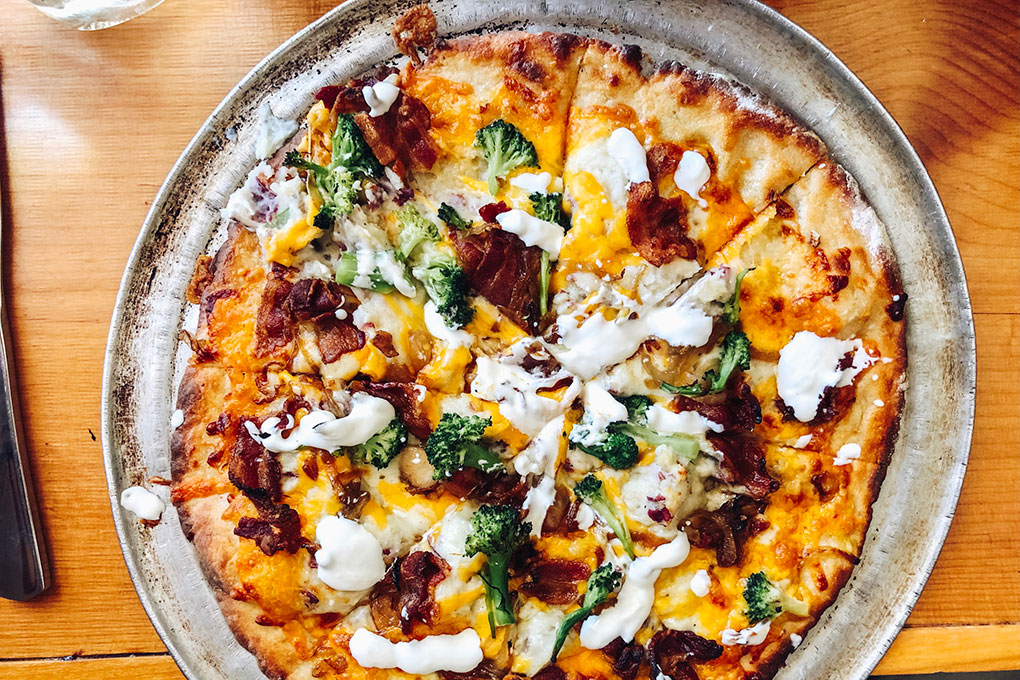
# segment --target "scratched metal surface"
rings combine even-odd
[[[652,59],[677,59],[698,68],[728,74],[797,116],[823,138],[835,158],[851,171],[885,224],[908,294],[908,390],[899,439],[878,501],[862,560],[840,596],[779,673],[780,678],[863,680],[896,635],[927,579],[948,529],[966,466],[973,419],[976,372],[971,307],[951,227],[923,166],[896,124],[863,85],[824,46],[773,11],[750,0],[604,3],[593,0],[556,0],[509,3],[492,0],[435,0],[432,4],[443,34],[513,27],[559,30],[642,46]],[[115,502],[121,489],[154,475],[168,476],[169,415],[183,356],[176,341],[184,309],[184,292],[198,256],[215,248],[223,237],[218,210],[253,165],[257,108],[267,99],[284,118],[303,115],[318,87],[345,80],[395,55],[389,33],[393,19],[414,3],[403,0],[352,0],[295,35],[264,60],[228,95],[182,154],[153,203],[125,272],[109,335],[103,390],[103,445],[115,521],[130,573],[146,611],[184,673],[193,680],[262,677],[252,657],[236,642],[224,620],[171,506],[157,527],[145,530]]]

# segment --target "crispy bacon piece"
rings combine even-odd
[[[495,227],[465,236],[455,235],[455,247],[469,283],[473,289],[495,305],[517,324],[531,332],[536,330],[539,317],[539,272],[541,265],[541,250],[536,247],[528,247],[514,234]]]
[[[321,321],[316,323],[317,333],[316,340],[323,362],[330,363],[335,361],[345,354],[362,348],[365,344],[365,334],[349,321],[341,321],[334,318]]]
[[[748,436],[732,433],[708,434],[708,441],[724,455],[721,466],[723,481],[744,485],[751,497],[757,499],[763,498],[779,489],[779,482],[771,477],[766,466],[764,451],[760,444]]]
[[[263,500],[255,501],[260,517],[242,517],[233,533],[240,537],[255,540],[261,550],[267,555],[272,555],[281,549],[293,554],[301,548],[303,542],[301,534],[300,517],[294,509],[285,504],[274,504]]]
[[[356,381],[349,385],[350,391],[355,392],[363,391],[378,398],[384,399],[392,405],[407,426],[410,432],[421,439],[426,439],[431,432],[431,424],[423,409],[422,403],[419,399],[421,392],[424,388],[413,383],[407,382],[382,382]]]
[[[508,675],[504,669],[499,668],[493,660],[489,659],[484,659],[473,669],[465,673],[461,673],[450,671],[438,670],[438,676],[444,680],[517,680],[520,676]]]
[[[358,299],[348,287],[319,279],[302,279],[295,283],[289,291],[285,303],[286,309],[292,322],[311,321],[316,327],[316,340],[323,362],[328,363],[335,361],[345,354],[359,349],[365,345],[365,335],[349,320],[359,304]],[[342,308],[347,314],[343,321],[336,318],[336,311]]]
[[[502,201],[489,203],[479,208],[478,213],[482,220],[487,223],[495,223],[498,215],[509,211],[511,209]]]
[[[408,94],[402,92],[387,112],[381,116],[373,117],[364,112],[355,114],[355,121],[369,146],[381,164],[391,167],[402,178],[406,178],[409,170],[420,171],[431,169],[438,158],[438,148],[429,132],[431,125],[431,114],[423,102]]]
[[[733,396],[718,404],[711,404],[703,402],[681,395],[675,398],[672,405],[674,410],[679,412],[688,411],[694,411],[708,419],[723,426],[724,430],[739,430],[752,431],[755,425],[762,420],[761,406],[747,382],[740,381]]]
[[[677,258],[694,259],[697,255],[697,246],[687,235],[687,210],[681,197],[667,199],[660,197],[654,183],[650,182],[634,183],[629,187],[627,209],[627,227],[632,244],[647,261],[656,266],[661,266]]]
[[[691,544],[696,547],[715,550],[719,566],[732,566],[740,561],[744,542],[748,537],[765,528],[762,523],[754,521],[767,505],[767,499],[757,500],[745,495],[739,495],[728,501],[716,511],[697,510],[685,520],[685,531]]]
[[[651,677],[666,676],[675,680],[698,680],[698,676],[691,665],[691,661],[708,661],[721,657],[724,648],[714,641],[703,638],[691,631],[683,631],[664,629],[656,633],[649,643],[649,656],[651,663]]]
[[[284,277],[286,269],[274,264],[269,274],[263,294],[255,325],[255,352],[257,356],[263,357],[288,345],[293,338],[293,329],[289,309],[287,302],[294,285]]]
[[[407,555],[399,564],[399,586],[398,609],[402,631],[406,634],[410,633],[414,620],[431,626],[440,612],[434,598],[436,586],[450,573],[450,566],[441,556],[429,551],[416,551]]]
[[[524,594],[551,604],[564,605],[578,601],[578,584],[587,580],[591,572],[588,566],[582,562],[563,559],[546,559],[540,555],[526,563],[526,579],[518,589]]]
[[[268,499],[274,502],[279,502],[282,496],[281,485],[281,466],[275,456],[247,433],[243,420],[237,425],[235,442],[230,452],[228,464],[228,479],[236,486],[244,491],[252,498],[259,497]]]
[[[422,62],[419,49],[427,54],[434,48],[437,38],[437,24],[435,16],[427,4],[421,4],[411,8],[396,20],[392,33],[398,51],[409,57],[415,67],[421,66]]]
[[[625,643],[621,638],[616,638],[601,650],[613,661],[613,670],[619,675],[622,680],[634,680],[639,672],[646,655],[644,648],[636,642]]]
[[[556,665],[548,665],[541,670],[533,676],[532,675],[533,680],[566,680],[567,678],[566,673]]]

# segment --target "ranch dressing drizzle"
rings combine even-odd
[[[674,174],[674,182],[679,189],[685,192],[692,198],[696,200],[701,208],[707,208],[707,201],[700,197],[700,190],[711,177],[711,172],[706,160],[702,155],[694,151],[689,150],[684,152]]]
[[[383,637],[366,629],[358,629],[351,637],[349,645],[352,656],[362,667],[387,668],[396,668],[407,673],[422,675],[442,671],[466,673],[474,669],[482,660],[481,639],[474,629],[468,628],[455,635],[433,635],[417,640],[394,643]]]
[[[393,406],[385,400],[360,392],[352,395],[350,412],[345,416],[338,418],[332,412],[324,410],[314,410],[304,415],[290,436],[284,437],[281,431],[293,426],[293,418],[288,415],[288,424],[280,428],[281,419],[277,417],[268,418],[259,429],[250,421],[244,422],[249,435],[272,452],[289,452],[305,446],[334,451],[342,447],[362,444],[386,427],[397,416]]]

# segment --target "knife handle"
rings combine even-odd
[[[10,336],[5,305],[0,300],[0,409],[0,597],[21,601],[29,599],[45,590],[48,585],[48,564],[43,540],[21,431],[16,392],[12,388],[13,382]]]

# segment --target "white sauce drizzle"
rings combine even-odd
[[[184,411],[180,409],[176,409],[172,414],[169,423],[172,430],[176,429],[182,425],[184,421]]]
[[[529,246],[537,246],[549,253],[552,260],[558,259],[565,231],[561,226],[538,218],[523,210],[517,209],[512,209],[496,216],[496,220],[503,229],[519,236],[524,243]]]
[[[853,461],[859,459],[862,450],[858,444],[852,443],[845,444],[839,449],[833,462],[834,465],[840,466],[849,464]]]
[[[521,508],[527,513],[525,520],[531,523],[531,536],[537,538],[541,535],[544,522],[547,514],[555,499],[556,494],[554,477],[549,476],[543,476],[537,485],[529,490]]]
[[[790,635],[790,639],[793,649],[795,649],[799,647],[803,640],[803,637],[798,634],[794,633]]]
[[[675,434],[680,433],[695,436],[703,436],[710,430],[717,433],[721,433],[725,427],[708,419],[694,411],[684,411],[677,413],[665,408],[655,403],[647,410],[647,426],[654,431],[665,434]]]
[[[306,446],[333,451],[345,446],[355,446],[363,443],[386,427],[396,415],[393,406],[385,400],[363,393],[356,393],[351,399],[351,408],[348,414],[339,418],[327,410],[314,410],[304,415],[289,436],[283,436],[282,431],[293,426],[293,418],[288,415],[288,424],[280,428],[281,420],[278,416],[267,419],[259,429],[252,421],[245,421],[245,427],[251,436],[269,450],[275,452],[288,452]]]
[[[721,643],[726,646],[732,646],[737,645],[750,646],[757,645],[764,641],[769,633],[771,623],[769,620],[765,620],[752,627],[742,629],[739,631],[732,629],[726,629],[721,632]]]
[[[647,168],[646,153],[643,147],[632,131],[626,128],[618,128],[611,133],[607,142],[607,150],[610,156],[621,165],[630,183],[639,183],[649,181],[649,173]]]
[[[688,150],[683,153],[674,175],[674,181],[676,186],[698,202],[700,207],[707,208],[707,201],[700,197],[700,190],[711,177],[711,171],[705,158],[696,151]]]
[[[421,639],[394,643],[377,634],[362,628],[354,632],[349,642],[350,651],[355,660],[363,667],[386,668],[396,668],[407,673],[423,675],[440,671],[467,673],[476,667],[482,660],[481,638],[474,629],[466,629],[455,635],[432,635]]]
[[[578,442],[584,445],[591,445],[596,443],[601,434],[610,423],[626,420],[628,416],[626,408],[623,404],[612,396],[606,389],[596,382],[587,382],[583,389],[584,413],[590,424],[584,436]]]
[[[258,110],[259,122],[259,129],[254,148],[255,154],[258,159],[266,159],[273,155],[279,148],[297,132],[299,126],[295,120],[286,120],[279,118],[273,114],[269,102],[264,102]]]
[[[378,117],[387,113],[402,91],[397,86],[398,74],[392,74],[384,80],[362,88],[363,98],[370,108],[369,115],[373,117]]]
[[[140,519],[152,521],[158,521],[166,507],[164,502],[152,492],[140,486],[132,486],[123,490],[120,497],[120,505],[125,509],[133,513]]]
[[[778,393],[788,407],[792,408],[797,419],[803,422],[809,422],[815,418],[819,404],[825,389],[850,384],[855,376],[874,361],[863,350],[861,340],[841,340],[830,337],[821,337],[809,331],[799,331],[781,351],[776,373]],[[838,366],[844,355],[854,351],[853,365],[842,371]]]
[[[651,612],[655,595],[655,583],[662,570],[680,565],[688,556],[690,547],[686,535],[681,531],[672,542],[657,547],[651,555],[635,559],[629,566],[625,580],[614,605],[604,610],[600,614],[587,618],[582,625],[580,633],[581,645],[589,649],[601,649],[619,636],[626,642],[631,641]]]
[[[451,347],[469,347],[473,342],[474,336],[465,331],[451,328],[446,325],[435,304],[430,300],[424,304],[424,317],[426,329],[435,338],[441,340]]]
[[[698,597],[704,597],[709,594],[711,583],[711,579],[706,569],[700,569],[695,573],[690,582],[689,587],[692,593]]]
[[[518,188],[530,194],[538,192],[546,193],[553,178],[549,172],[542,172],[540,173],[522,173],[510,178],[509,183],[513,186]]]
[[[807,434],[799,437],[794,443],[793,448],[802,449],[808,446],[814,436],[811,434]]]
[[[315,552],[318,576],[327,586],[340,591],[359,591],[370,587],[385,577],[386,567],[383,559],[382,548],[377,538],[355,521],[339,516],[327,516],[318,522],[316,529],[316,539],[321,548]]]

